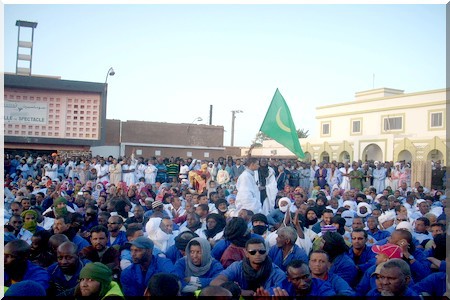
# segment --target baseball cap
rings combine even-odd
[[[378,266],[377,264],[375,271],[370,275],[372,276],[380,274],[380,272],[385,263],[386,262],[384,262],[380,263]]]
[[[397,245],[388,243],[384,245],[373,245],[372,247],[372,251],[377,254],[385,254],[389,259],[394,258],[401,258],[403,254],[402,251],[402,249]]]
[[[147,237],[143,236],[139,237],[134,240],[135,241],[129,242],[129,244],[141,249],[152,249],[154,248],[154,244],[152,240]]]

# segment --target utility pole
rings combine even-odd
[[[234,131],[235,117],[236,119],[235,114],[238,113],[243,113],[243,111],[241,110],[234,110],[230,111],[232,112],[232,118],[231,135],[231,146],[234,146]]]

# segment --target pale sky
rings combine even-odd
[[[276,88],[280,90],[290,108],[296,127],[317,135],[315,107],[354,100],[355,92],[384,87],[406,90],[406,93],[445,88],[445,4],[373,5],[342,4],[338,5],[238,5],[177,4],[167,5],[150,4],[104,5],[61,4],[53,5],[5,4],[4,9],[4,72],[15,72],[18,27],[14,25],[17,20],[38,22],[34,38],[32,74],[58,76],[63,79],[104,83],[108,69],[112,66],[117,74],[108,78],[108,95],[107,118],[113,119],[179,123],[190,123],[198,117],[203,118],[202,125],[209,122],[209,107],[213,105],[213,125],[223,125],[225,129],[224,146],[231,145],[231,110],[243,110],[236,117],[234,146],[248,146],[258,132]]]

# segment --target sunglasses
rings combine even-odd
[[[259,254],[264,255],[267,251],[265,249],[261,249],[259,250],[248,250],[247,252],[251,255],[256,255],[257,252],[259,252]]]

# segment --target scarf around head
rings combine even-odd
[[[68,214],[67,203],[67,199],[63,197],[58,197],[58,198],[54,200],[53,205],[54,207],[55,217],[64,216]],[[59,208],[57,207],[59,203],[63,203],[67,204],[63,207]]]
[[[247,281],[248,287],[247,289],[255,291],[259,287],[264,285],[266,281],[269,277],[272,271],[272,262],[269,256],[267,256],[265,261],[262,263],[261,268],[257,271],[251,267],[249,259],[246,257],[243,258],[242,262],[243,274],[246,281]]]
[[[79,279],[92,279],[99,282],[101,285],[101,290],[98,297],[103,297],[109,290],[112,279],[112,272],[107,266],[102,263],[98,262],[93,262],[95,263],[90,263],[86,264],[80,272]]]
[[[186,247],[186,254],[185,258],[186,262],[185,276],[188,277],[193,276],[200,277],[208,272],[211,267],[212,262],[211,251],[211,247],[208,241],[203,238],[197,237],[192,239],[191,239]],[[200,245],[202,253],[201,261],[201,265],[197,266],[193,264],[189,254],[191,245],[193,241],[197,241]]]
[[[27,230],[34,234],[36,231],[37,225],[37,221],[38,215],[36,211],[32,210],[27,210],[21,213],[21,217],[25,220],[25,216],[28,214],[32,214],[35,218],[35,219],[30,221],[24,222],[23,226],[22,227]]]
[[[206,236],[207,239],[212,238],[217,234],[222,231],[223,231],[226,225],[226,222],[225,217],[219,214],[216,214],[212,213],[207,216],[206,221],[208,221],[208,219],[213,219],[216,221],[216,225],[215,227],[211,229],[207,228],[204,232]]]

